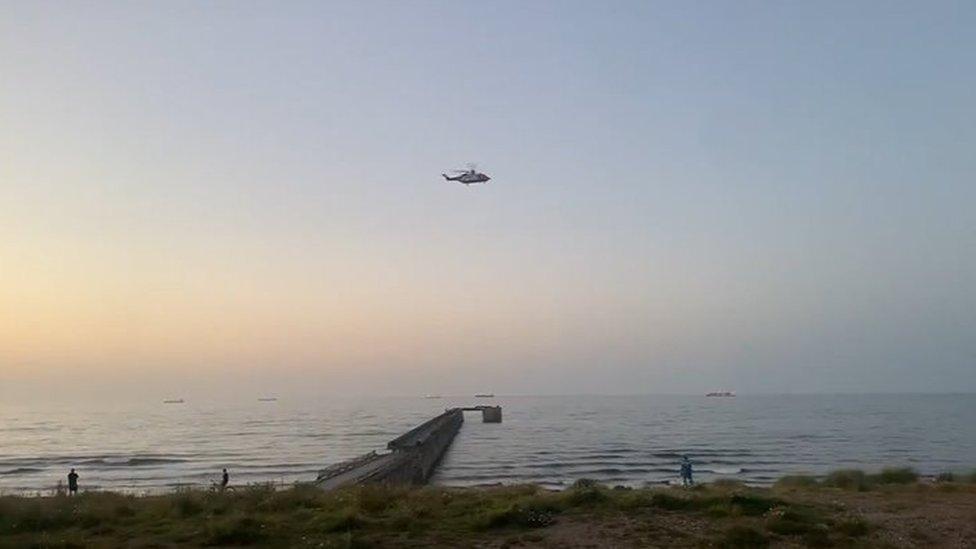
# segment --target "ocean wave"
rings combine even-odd
[[[108,457],[106,458],[100,458],[86,459],[76,462],[80,465],[88,465],[86,466],[97,465],[107,467],[132,467],[184,463],[189,460],[178,458],[139,457],[126,458]]]
[[[0,471],[0,475],[14,475],[30,473],[35,473],[44,471],[44,469],[37,468],[31,467],[18,467],[13,469],[2,471]]]
[[[625,454],[629,454],[632,452],[623,452],[617,451],[613,453],[606,453],[586,454],[579,457],[585,459],[623,459],[629,456]]]
[[[668,450],[649,453],[651,456],[662,459],[680,459],[685,456],[694,457],[750,457],[755,456],[754,452],[748,450],[736,449],[730,449],[728,450],[722,449],[689,448],[681,450]]]
[[[370,437],[379,436],[392,436],[394,437],[403,434],[397,431],[379,430],[371,430],[369,431],[360,431],[340,433],[335,433],[336,436],[344,438]]]
[[[746,472],[746,469],[738,467],[721,467],[710,470],[706,469],[702,472],[709,472],[715,474],[723,475],[727,475],[740,474]]]

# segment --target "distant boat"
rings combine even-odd
[[[438,399],[442,398],[441,395],[431,395],[429,394],[424,396],[425,399]]]
[[[714,392],[710,392],[706,394],[706,397],[734,397],[736,396],[735,392],[727,391],[718,391]]]
[[[184,403],[184,399],[180,398],[181,399],[172,399],[164,400],[163,403],[166,404],[180,404]]]
[[[476,394],[475,397],[478,398],[494,398],[495,395],[492,393],[483,393],[481,394]]]
[[[262,397],[257,399],[259,400],[257,401],[266,402],[273,402],[279,400],[275,397]]]

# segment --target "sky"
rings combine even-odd
[[[0,14],[0,399],[153,398],[201,394],[460,394],[693,393],[720,388],[749,392],[831,392],[976,391],[976,4],[970,2],[192,2],[4,2]],[[493,177],[488,185],[467,187],[443,181],[439,174],[471,162]]]

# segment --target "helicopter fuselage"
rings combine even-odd
[[[469,171],[453,177],[443,174],[441,175],[448,181],[455,181],[467,185],[481,183],[486,183],[492,178],[482,173],[473,171]]]

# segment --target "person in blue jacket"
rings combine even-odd
[[[692,464],[690,460],[687,456],[683,456],[680,468],[680,475],[682,480],[682,484],[686,486],[694,484],[693,477],[693,473]]]

